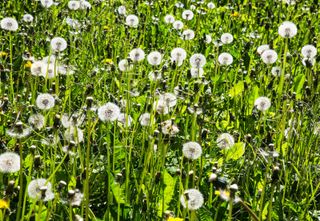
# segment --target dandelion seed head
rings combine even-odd
[[[20,170],[20,156],[17,154],[13,152],[7,152],[0,154],[0,172],[5,173],[12,173],[16,172]]]
[[[0,25],[3,30],[12,31],[17,31],[18,27],[18,23],[15,18],[7,17],[5,18],[4,18],[0,21]]]
[[[130,127],[132,124],[133,120],[131,116],[129,114],[126,118],[126,115],[125,113],[120,113],[117,120],[119,120],[117,121],[123,125]],[[127,119],[125,119],[128,118],[128,122]]]
[[[227,53],[223,52],[225,53],[221,53],[218,58],[218,62],[222,65],[227,65],[225,66],[232,64],[233,62],[233,58],[231,54]]]
[[[269,45],[265,44],[260,46],[257,48],[257,53],[260,55],[262,55],[263,52],[270,49]]]
[[[182,17],[183,19],[188,20],[192,20],[194,16],[194,13],[190,10],[185,10],[184,12],[183,10]]]
[[[204,199],[202,194],[199,190],[195,189],[188,189],[184,191],[184,192],[180,197],[180,201],[183,207],[186,208],[190,210],[196,210],[200,208],[203,204],[204,203]]]
[[[120,109],[116,104],[109,102],[104,105],[98,108],[98,116],[100,120],[104,122],[107,121],[113,121],[117,120],[120,114]]]
[[[234,145],[235,143],[234,139],[232,135],[228,133],[223,133],[219,135],[216,141],[217,145],[220,149],[228,149]]]
[[[81,2],[77,1],[71,0],[73,1],[69,1],[68,4],[68,8],[71,10],[78,10],[80,7],[80,3]]]
[[[151,52],[149,55],[148,53],[147,59],[148,63],[153,66],[157,66],[160,65],[162,58],[162,57],[161,53],[157,51],[155,51]]]
[[[65,50],[67,47],[67,43],[65,39],[61,37],[54,37],[51,41],[51,47],[53,51],[61,52]]]
[[[53,96],[47,93],[43,93],[43,94],[38,95],[36,101],[36,105],[39,109],[44,110],[48,110],[54,107],[55,103],[55,100]]]
[[[139,117],[139,121],[141,125],[142,126],[149,126],[151,122],[151,118],[150,113],[144,113]]]
[[[136,48],[132,50],[131,50],[129,54],[130,59],[135,62],[138,62],[144,60],[145,56],[145,52],[140,48]]]
[[[177,66],[181,66],[182,65],[184,60],[185,60],[187,55],[185,50],[182,48],[174,48],[171,52],[171,61],[176,63]]]
[[[130,27],[134,27],[134,28],[138,26],[139,22],[139,20],[137,16],[132,14],[130,16],[129,14],[126,18],[126,25],[128,25]]]
[[[202,149],[200,145],[196,142],[188,142],[184,144],[183,145],[183,150],[182,150],[184,157],[185,157],[192,160],[198,159],[201,155],[202,153]]]
[[[190,61],[191,66],[194,68],[202,68],[206,63],[206,59],[204,55],[199,53],[197,53],[191,56],[189,61]]]
[[[288,21],[283,22],[279,27],[278,30],[279,35],[284,38],[290,38],[294,37],[297,33],[297,29],[296,25],[292,22]]]
[[[261,57],[264,63],[267,64],[272,64],[276,62],[278,58],[278,57],[277,53],[273,50],[271,49],[267,49],[269,50],[265,50],[262,54]]]
[[[39,114],[35,114],[31,115],[30,116],[28,120],[28,123],[34,128],[38,130],[42,129],[44,127],[45,123],[45,119],[43,115],[38,113]]]
[[[172,24],[175,20],[174,16],[169,14],[165,16],[164,19],[165,23],[170,24]]]
[[[54,0],[42,0],[40,1],[42,6],[46,8],[48,8],[52,6],[54,2],[52,1]]]
[[[178,20],[176,21],[174,21],[173,24],[173,28],[177,30],[181,30],[182,29],[184,25],[182,21]]]
[[[117,10],[120,15],[126,15],[126,7],[122,5],[120,6],[119,6]]]
[[[54,197],[54,195],[52,191],[52,186],[50,182],[47,182],[47,180],[42,178],[40,178],[31,181],[28,186],[28,195],[31,199],[38,200],[49,201],[53,199]]]
[[[301,52],[303,56],[303,57],[311,59],[315,57],[317,55],[317,51],[316,47],[315,47],[312,45],[305,45],[301,50]]]
[[[226,33],[222,34],[222,35],[220,39],[223,44],[229,44],[233,42],[233,35],[229,33]]]
[[[182,34],[182,39],[185,40],[190,40],[194,39],[195,35],[194,31],[190,29],[186,29],[188,30],[184,30]]]
[[[30,14],[26,14],[22,16],[24,17],[21,19],[25,22],[31,23],[32,21],[33,23],[34,17]]]
[[[265,111],[270,108],[271,104],[271,102],[269,98],[265,97],[262,96],[262,97],[257,98],[254,103],[255,107],[259,110],[261,111]]]

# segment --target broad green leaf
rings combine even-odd
[[[305,81],[305,77],[306,78],[304,74],[300,74],[294,78],[294,82],[293,89],[295,93],[296,91],[296,95],[297,99],[301,99],[302,96],[301,91],[303,87]]]
[[[160,218],[163,214],[163,212],[167,210],[172,199],[176,182],[176,179],[171,177],[171,175],[166,171],[164,171],[163,176],[165,186],[166,186],[164,190],[163,196],[160,200],[158,206],[158,215]]]
[[[254,105],[255,100],[259,97],[259,90],[258,86],[253,86],[251,90],[251,92],[249,96],[248,105],[248,106],[247,110],[246,115],[251,115],[252,113],[252,112]]]
[[[114,181],[111,185],[111,189],[118,204],[125,204],[125,201],[124,192],[119,183],[115,182]]]
[[[225,150],[226,161],[227,160],[238,160],[242,155],[243,157],[243,155],[245,151],[245,143],[241,142],[237,143],[230,148],[231,149]]]
[[[244,85],[243,81],[242,81],[238,82],[238,83],[234,85],[234,87],[230,89],[228,94],[230,95],[228,96],[234,97],[240,95],[244,90]]]

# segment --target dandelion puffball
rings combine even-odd
[[[51,41],[51,47],[53,51],[61,52],[65,50],[67,47],[67,43],[65,39],[61,37],[54,37]]]
[[[0,172],[5,173],[12,173],[16,172],[20,170],[20,156],[17,154],[13,152],[5,152],[0,155]]]
[[[38,179],[33,180],[29,183],[28,187],[27,192],[28,190],[28,196],[32,199],[38,200],[42,199],[44,201],[48,201],[53,199],[54,197],[54,195],[52,191],[52,184],[45,179],[41,178]]]
[[[174,21],[173,24],[173,28],[177,30],[178,30],[182,29],[184,25],[182,21],[178,20],[176,21]]]
[[[257,48],[257,53],[260,55],[265,51],[270,49],[269,45],[265,44],[260,46]]]
[[[220,39],[223,44],[229,44],[233,42],[233,35],[229,33],[226,33],[222,34],[222,35]]]
[[[129,14],[126,18],[126,25],[128,25],[130,27],[137,27],[139,23],[139,20],[137,16],[132,14],[130,16]]]
[[[33,16],[29,14],[25,14],[25,16],[24,14],[22,20],[25,22],[29,22],[29,23],[33,21],[34,20]]]
[[[190,40],[194,39],[195,35],[194,31],[190,29],[186,29],[188,30],[184,30],[182,34],[182,39],[185,40]]]
[[[169,14],[165,16],[164,19],[165,23],[170,24],[172,24],[175,20],[174,16],[173,16]]]
[[[188,20],[192,20],[194,16],[194,13],[190,10],[185,10],[184,12],[183,10],[182,17],[183,19]]]
[[[46,8],[48,8],[52,6],[53,4],[53,0],[41,0],[41,5]]]
[[[313,58],[317,55],[317,51],[316,47],[315,47],[312,45],[305,45],[301,50],[301,52],[303,56],[303,57],[308,58]]]
[[[269,98],[265,97],[260,97],[256,99],[254,103],[254,105],[257,109],[261,111],[265,111],[270,108],[271,104],[271,102]]]
[[[147,60],[149,64],[153,66],[157,66],[160,65],[162,58],[162,57],[161,53],[157,51],[155,51],[151,52],[147,57]]]
[[[117,120],[120,114],[120,109],[116,104],[109,102],[104,105],[98,108],[98,116],[100,120],[105,122],[106,121],[113,121]]]
[[[292,22],[288,21],[283,22],[279,27],[278,30],[279,35],[284,38],[290,38],[294,37],[297,33],[297,29],[296,25]]]
[[[204,199],[202,194],[199,190],[195,189],[187,189],[187,191],[186,189],[182,195],[181,194],[180,201],[183,207],[188,209],[191,210],[196,210],[200,208],[203,204],[204,203]]]
[[[225,53],[221,53],[218,58],[218,62],[222,65],[229,65],[233,63],[233,58],[231,54],[227,53],[223,52]]]
[[[118,64],[118,66],[120,70],[120,71],[125,72],[125,71],[129,71],[134,67],[130,64],[129,63],[127,59],[122,59]]]
[[[7,17],[5,18],[4,18],[0,21],[0,25],[2,29],[9,31],[17,31],[18,27],[18,24],[15,18]]]
[[[206,64],[206,60],[205,56],[199,53],[195,54],[190,57],[190,63],[192,67],[199,68],[203,67]]]
[[[235,143],[234,139],[232,135],[228,133],[223,133],[219,135],[216,141],[217,142],[217,146],[221,149],[228,149],[234,145]]]
[[[272,64],[276,62],[278,57],[277,53],[273,50],[271,49],[267,49],[269,50],[265,50],[262,54],[261,57],[264,63],[268,64]]]
[[[198,159],[201,155],[202,153],[202,149],[200,145],[196,142],[188,142],[184,144],[183,145],[183,150],[182,150],[184,157],[185,157],[192,160]]]
[[[135,62],[138,62],[144,60],[145,56],[145,52],[141,49],[140,48],[136,48],[132,50],[131,50],[129,54],[130,59]]]
[[[182,48],[174,48],[171,52],[171,60],[173,63],[174,61],[177,66],[181,66],[183,62],[186,58],[187,54],[186,51]]]
[[[71,10],[78,10],[80,7],[80,3],[81,2],[72,0],[68,2],[68,8]]]
[[[42,94],[38,95],[36,99],[36,106],[40,109],[44,110],[48,110],[55,106],[55,100],[53,96],[49,94],[45,93]]]

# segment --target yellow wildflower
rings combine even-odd
[[[9,208],[9,204],[6,200],[0,199],[0,209],[8,209]]]
[[[178,218],[170,217],[166,220],[169,221],[183,221],[183,219],[182,218]]]
[[[113,64],[113,62],[111,58],[106,58],[104,61],[104,63],[111,64]]]
[[[31,61],[27,61],[24,66],[26,68],[31,68],[32,64],[32,62]]]
[[[0,57],[4,57],[8,55],[8,53],[3,51],[0,51]]]
[[[240,15],[240,13],[238,12],[234,12],[230,15],[233,17],[239,17]]]

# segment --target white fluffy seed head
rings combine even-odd
[[[38,113],[38,114],[29,115],[31,116],[28,119],[28,123],[34,128],[39,130],[44,127],[45,123],[45,119],[43,115]]]
[[[42,68],[44,67],[44,63],[41,61],[34,61],[36,62],[32,63],[31,68],[31,74],[35,76],[41,76],[43,75]]]
[[[53,4],[53,0],[41,0],[41,5],[46,8],[48,8],[52,6]]]
[[[119,6],[117,10],[120,15],[125,15],[126,13],[126,7],[122,5],[120,6]]]
[[[172,24],[175,20],[174,16],[169,14],[165,16],[164,19],[165,23],[170,24]]]
[[[42,93],[44,94],[39,94],[37,97],[36,101],[36,105],[39,109],[44,110],[48,110],[54,107],[55,103],[55,100],[53,96],[47,93]]]
[[[28,22],[29,23],[33,21],[34,20],[33,16],[29,14],[25,14],[25,16],[24,14],[22,19],[24,22]]]
[[[192,67],[197,68],[202,68],[206,63],[206,59],[204,55],[199,53],[195,54],[190,57],[190,63]]]
[[[43,78],[51,79],[57,76],[58,74],[58,67],[54,64],[52,64],[42,63],[41,72],[41,76],[45,77]]]
[[[183,19],[188,20],[192,20],[194,16],[194,13],[190,10],[185,10],[184,12],[183,10],[182,17]]]
[[[176,21],[174,21],[173,24],[173,28],[177,30],[178,30],[182,29],[184,25],[182,21],[178,20]]]
[[[183,207],[188,209],[191,210],[196,210],[200,208],[203,204],[204,203],[204,199],[202,194],[199,190],[195,189],[187,189],[187,191],[186,189],[182,195],[181,194],[180,201]]]
[[[54,195],[52,191],[52,187],[51,183],[46,180],[47,179],[40,178],[31,181],[28,186],[28,195],[31,199],[38,200],[49,201],[53,199],[54,197]]]
[[[260,55],[265,51],[270,49],[269,45],[265,44],[260,46],[257,48],[257,53]]]
[[[182,48],[174,48],[171,52],[171,60],[173,63],[174,61],[177,66],[181,66],[183,62],[186,58],[187,55],[185,50]]]
[[[131,64],[130,65],[127,59],[122,59],[118,64],[119,70],[123,72],[130,71],[133,67]]]
[[[218,58],[218,62],[222,65],[229,65],[233,63],[233,58],[231,54],[227,53],[223,52],[225,53],[221,53]]]
[[[316,47],[315,47],[312,45],[305,45],[301,50],[301,52],[303,56],[303,57],[307,58],[311,59],[309,58],[313,58],[317,55],[317,51]]]
[[[67,128],[64,134],[64,138],[69,142],[72,142],[76,144],[80,143],[84,141],[84,137],[83,132],[80,128],[71,126],[72,127]]]
[[[129,115],[128,116],[124,113],[120,113],[117,120],[119,123],[125,126],[130,127],[132,125],[133,121],[132,117]]]
[[[136,48],[132,50],[131,50],[129,54],[130,59],[135,62],[138,62],[144,60],[145,56],[145,52],[141,49],[140,48]]]
[[[195,35],[194,31],[190,29],[186,29],[188,30],[184,30],[182,34],[182,39],[185,40],[190,40],[194,39]]]
[[[294,37],[297,33],[297,29],[296,25],[292,22],[288,21],[283,22],[279,27],[278,30],[279,35],[284,38],[290,38]]]
[[[235,143],[234,139],[232,135],[228,133],[223,133],[219,135],[216,141],[217,145],[220,149],[228,149],[234,145]]]
[[[269,98],[265,97],[262,96],[262,97],[257,98],[254,103],[255,107],[259,110],[261,111],[265,111],[270,108],[271,104],[271,102]]]
[[[51,44],[50,42],[52,50],[55,51],[59,52],[64,51],[67,47],[67,43],[65,39],[61,37],[55,37],[51,40]]]
[[[71,10],[78,10],[80,7],[80,3],[81,2],[72,0],[68,2],[68,8]]]
[[[145,113],[143,114],[139,117],[139,121],[142,127],[143,126],[149,126],[151,122],[151,118],[150,113]]]
[[[271,49],[267,49],[269,50],[265,50],[262,54],[261,57],[264,63],[268,64],[272,64],[276,62],[278,57],[277,53],[273,50]]]
[[[185,157],[192,160],[198,159],[201,155],[202,153],[202,149],[200,145],[196,142],[188,142],[184,144],[183,145],[183,150],[182,150],[184,157]]]
[[[0,25],[2,29],[9,31],[17,31],[18,27],[18,24],[15,18],[7,17],[5,18],[4,18],[0,21]]]
[[[16,172],[20,170],[20,156],[17,154],[13,152],[5,152],[0,155],[0,172],[5,173],[12,173]]]
[[[139,22],[139,20],[137,16],[132,14],[130,16],[129,14],[126,18],[126,25],[128,25],[130,27],[134,27],[134,28],[138,26]]]
[[[229,44],[233,42],[233,35],[229,33],[226,33],[222,34],[222,35],[220,39],[223,44]]]
[[[211,9],[215,8],[215,4],[213,2],[209,2],[207,5],[208,8]]]
[[[147,57],[147,60],[149,64],[153,66],[157,66],[160,65],[162,58],[162,57],[161,53],[157,51],[155,51],[151,52]]]
[[[104,122],[107,121],[112,121],[110,122],[117,120],[120,114],[120,109],[116,104],[109,102],[104,105],[98,108],[98,116],[100,120]]]

